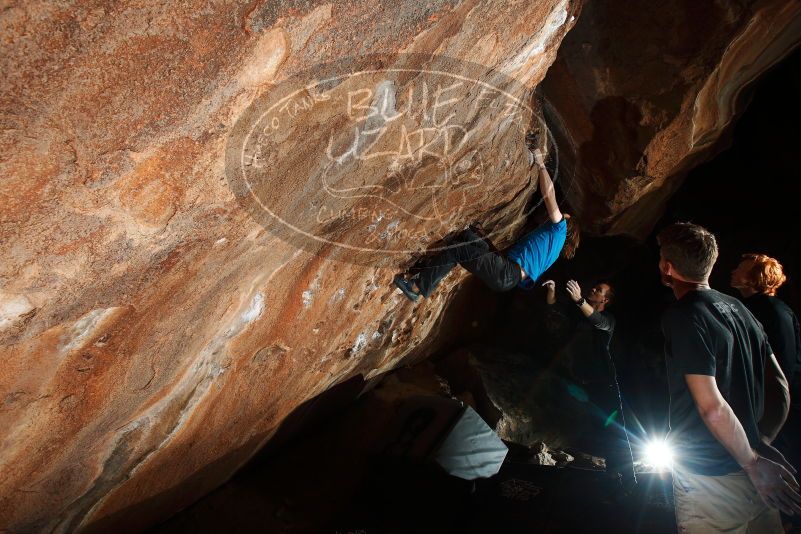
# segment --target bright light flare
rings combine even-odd
[[[668,443],[663,439],[655,439],[647,443],[644,450],[644,462],[659,471],[663,471],[671,469],[674,461],[674,455]]]

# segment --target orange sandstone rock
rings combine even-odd
[[[437,65],[459,75],[459,60],[483,67],[481,78],[500,85],[526,112],[530,91],[542,80],[574,18],[579,0],[510,3],[469,1],[320,3],[251,1],[192,2],[176,4],[27,2],[6,6],[0,19],[2,78],[0,82],[0,358],[0,525],[11,532],[142,529],[182,508],[226,480],[265,443],[292,409],[353,375],[375,376],[424,353],[460,274],[454,274],[433,299],[413,305],[393,290],[392,275],[412,259],[408,253],[389,254],[379,262],[355,261],[348,247],[311,240],[304,247],[283,239],[244,207],[242,192],[230,188],[225,152],[236,125],[254,104],[313,66],[350,58],[358,68],[410,68],[394,80],[398,101],[420,79],[412,73]],[[477,217],[496,230],[495,240],[506,244],[519,232],[536,187],[528,175],[521,130],[530,116],[504,125],[502,112],[488,104],[460,121],[459,150],[420,157],[423,145],[413,145],[405,168],[434,184],[444,176],[435,167],[450,168],[481,146],[481,158],[468,159],[464,172],[481,163],[493,186],[479,187],[459,173],[452,174],[441,206],[460,215],[435,228],[443,236]],[[302,114],[271,161],[268,190],[289,213],[320,197],[319,153],[310,151],[308,139],[345,139],[355,123],[339,108],[324,112]],[[411,234],[395,236],[408,220],[401,216],[361,225],[311,223],[308,229],[350,243],[384,234],[419,252],[428,245]],[[338,172],[337,178],[388,186],[400,177],[372,163],[348,163],[351,173]],[[426,215],[431,195],[423,188],[405,198],[418,216]],[[336,205],[372,214],[383,209],[380,201],[361,198]],[[464,92],[450,107],[478,101],[479,94]],[[382,62],[366,65],[367,54],[381,54]],[[427,228],[419,216],[409,228]]]

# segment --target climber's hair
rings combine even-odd
[[[783,267],[779,261],[773,258],[763,254],[759,254],[749,253],[742,256],[742,260],[749,260],[753,262],[746,279],[746,282],[749,287],[756,291],[767,295],[774,296],[779,287],[783,285],[787,279],[784,273]]]
[[[561,252],[561,256],[567,259],[571,259],[574,257],[580,242],[580,226],[574,217],[565,214],[566,224],[567,227],[565,243]]]
[[[691,223],[675,223],[661,230],[657,237],[657,241],[660,246],[662,257],[673,265],[677,272],[691,282],[702,282],[707,280],[718,257],[718,248],[715,236],[705,228]]]

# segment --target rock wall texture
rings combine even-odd
[[[801,42],[801,3],[783,0],[765,0],[734,2],[710,1],[693,2],[636,0],[632,1],[587,2],[574,29],[567,36],[543,86],[561,149],[560,160],[575,178],[568,196],[585,222],[600,233],[624,233],[645,237],[661,215],[664,203],[678,187],[687,171],[725,146],[728,127],[747,102],[749,84]]]
[[[392,289],[391,276],[417,253],[471,221],[482,220],[502,247],[521,231],[535,194],[521,140],[533,114],[527,98],[552,64],[544,99],[561,140],[559,156],[569,197],[586,223],[601,231],[638,233],[647,227],[683,171],[708,152],[737,112],[743,87],[787,52],[798,38],[799,2],[591,2],[580,15],[580,0],[339,2],[189,0],[181,3],[32,1],[5,4],[0,15],[0,177],[0,528],[10,532],[141,529],[172,513],[222,483],[268,441],[287,415],[306,401],[357,374],[369,379],[429,352],[436,328],[463,274],[453,274],[433,298],[413,305]]]
[[[521,135],[532,111],[524,104],[555,58],[559,43],[575,22],[579,0],[524,2],[299,2],[189,1],[179,3],[34,1],[5,4],[1,14],[0,147],[0,347],[0,530],[11,532],[140,529],[162,519],[222,483],[268,441],[284,418],[300,404],[354,375],[375,376],[423,353],[461,274],[453,275],[433,299],[413,305],[392,289],[391,276],[419,250],[475,218],[489,224],[501,246],[519,232],[536,188],[528,175]],[[292,127],[270,135],[257,107],[314,64],[344,60],[346,72],[403,69],[367,76],[367,85],[350,87],[355,75],[306,90],[287,112]],[[461,72],[436,55],[470,63],[495,89],[465,80],[468,92],[443,100],[442,83],[425,92],[418,81],[421,70]],[[354,246],[377,236],[398,248],[360,256]],[[274,219],[300,213],[307,226],[288,236]],[[391,135],[406,132],[394,152],[376,138],[393,119]],[[395,167],[365,157],[366,147],[395,155]],[[370,219],[367,226],[329,215],[350,210]],[[327,196],[336,199],[320,219],[305,218]],[[432,206],[429,187],[445,179],[449,188]],[[413,114],[394,120],[412,103],[411,88],[424,93]],[[240,158],[254,174],[252,183],[236,173]],[[507,115],[491,103],[517,102]],[[403,201],[393,220],[381,211]],[[254,211],[255,200],[272,202],[263,212]],[[342,95],[360,97],[342,109]],[[255,146],[246,134],[258,125]],[[491,169],[486,183],[476,170]],[[360,186],[371,194],[349,195]],[[389,240],[399,226],[407,231]]]

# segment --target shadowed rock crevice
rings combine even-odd
[[[558,141],[551,160],[567,205],[592,232],[645,235],[686,171],[714,152],[745,99],[743,89],[796,45],[800,10],[798,2],[771,0],[741,2],[727,8],[694,2],[584,2],[577,0],[530,2],[356,2],[191,2],[180,5],[17,3],[3,10],[0,94],[0,259],[0,524],[9,531],[147,528],[216,488],[266,445],[289,414],[333,387],[361,375],[367,380],[453,347],[455,326],[466,339],[486,325],[461,307],[472,302],[459,294],[464,272],[450,274],[431,299],[412,304],[394,290],[391,277],[444,237],[480,220],[501,249],[538,221],[539,197],[530,173],[522,134],[545,113]],[[257,107],[289,89],[301,75],[310,74],[292,107],[273,118]],[[447,79],[465,82],[457,98],[439,108],[451,122],[433,122],[432,103]],[[302,214],[292,232],[242,200],[251,194],[288,219]],[[231,162],[247,167],[252,184],[231,181]],[[385,197],[349,194],[358,187],[383,190]],[[321,83],[333,65],[347,76]],[[459,135],[436,137],[455,125]],[[328,145],[344,150],[329,158]],[[367,158],[367,145],[382,158]],[[391,213],[391,201],[407,210]]]
[[[568,34],[542,87],[561,149],[561,159],[576,179],[568,199],[594,231],[605,234],[623,233],[642,238],[651,231],[671,194],[679,187],[688,170],[726,147],[731,124],[746,106],[752,82],[797,47],[801,33],[801,9],[797,3],[776,0],[719,4],[706,2],[590,2],[584,8],[575,29]]]

